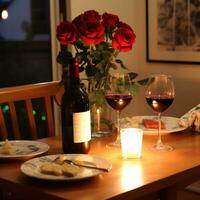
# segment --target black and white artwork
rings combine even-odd
[[[200,0],[147,0],[147,39],[148,44],[147,47],[147,61],[161,61],[178,62],[199,63],[200,59]]]

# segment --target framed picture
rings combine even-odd
[[[147,61],[152,62],[172,62],[183,63],[200,64],[200,1],[188,0],[146,0],[146,4],[147,34]]]

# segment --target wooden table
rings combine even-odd
[[[150,200],[159,196],[162,199],[168,199],[173,200],[177,199],[177,190],[194,181],[200,178],[200,135],[194,135],[189,130],[176,133],[171,133],[163,137],[164,142],[171,145],[175,148],[174,151],[168,152],[158,152],[152,151],[150,147],[156,142],[156,136],[144,136],[143,145],[142,158],[125,160],[121,158],[121,153],[119,149],[112,148],[108,148],[104,145],[111,139],[109,137],[93,140],[90,154],[101,156],[111,162],[113,166],[110,172],[85,180],[73,182],[55,182],[38,180],[27,177],[21,173],[20,166],[24,161],[0,161],[0,199],[12,200],[31,199],[52,200],[67,199],[80,200],[125,199],[137,199],[137,198]],[[53,137],[40,140],[49,144],[51,149],[47,154],[52,154],[61,153],[61,140],[57,137]]]

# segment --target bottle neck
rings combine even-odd
[[[77,63],[75,59],[72,59],[72,60],[68,67],[67,72],[65,76],[66,78],[64,82],[65,86],[65,89],[68,89],[66,88],[70,89],[75,87],[79,87],[80,83],[79,74],[79,66],[78,61]]]
[[[72,59],[70,66],[70,77],[79,81],[79,63],[74,59]]]

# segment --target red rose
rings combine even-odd
[[[84,14],[84,20],[89,20],[93,18],[94,18],[98,21],[100,21],[101,17],[101,16],[97,11],[93,10],[89,10],[89,11],[84,12],[83,16]]]
[[[120,21],[117,25],[118,28],[126,28],[131,30],[132,31],[133,31],[131,27],[127,24],[123,22]]]
[[[74,25],[75,23],[75,25],[78,29],[84,21],[89,21],[94,18],[96,21],[100,21],[101,17],[98,12],[97,12],[93,10],[88,10],[90,11],[83,12],[85,13],[78,16],[75,18],[74,19],[72,22]]]
[[[119,19],[117,15],[110,14],[108,13],[104,13],[102,16],[103,22],[103,26],[104,24],[105,28],[114,29],[119,21]]]
[[[57,26],[56,32],[56,36],[58,40],[62,45],[66,45],[70,43],[75,43],[77,40],[77,31],[75,25],[67,21],[65,21],[61,23]]]
[[[114,49],[117,49],[124,52],[130,51],[132,49],[132,45],[134,44],[136,36],[135,35],[135,34],[132,29],[126,28],[118,28],[115,33],[112,40],[112,45]]]
[[[72,22],[75,26],[79,28],[84,21],[84,15],[82,14],[80,15],[75,18],[74,19]]]
[[[84,21],[79,28],[79,33],[80,39],[82,39],[85,43],[89,45],[92,44],[98,44],[104,40],[104,36],[105,30],[104,32],[104,27],[99,21],[94,18],[91,19],[87,21]]]

